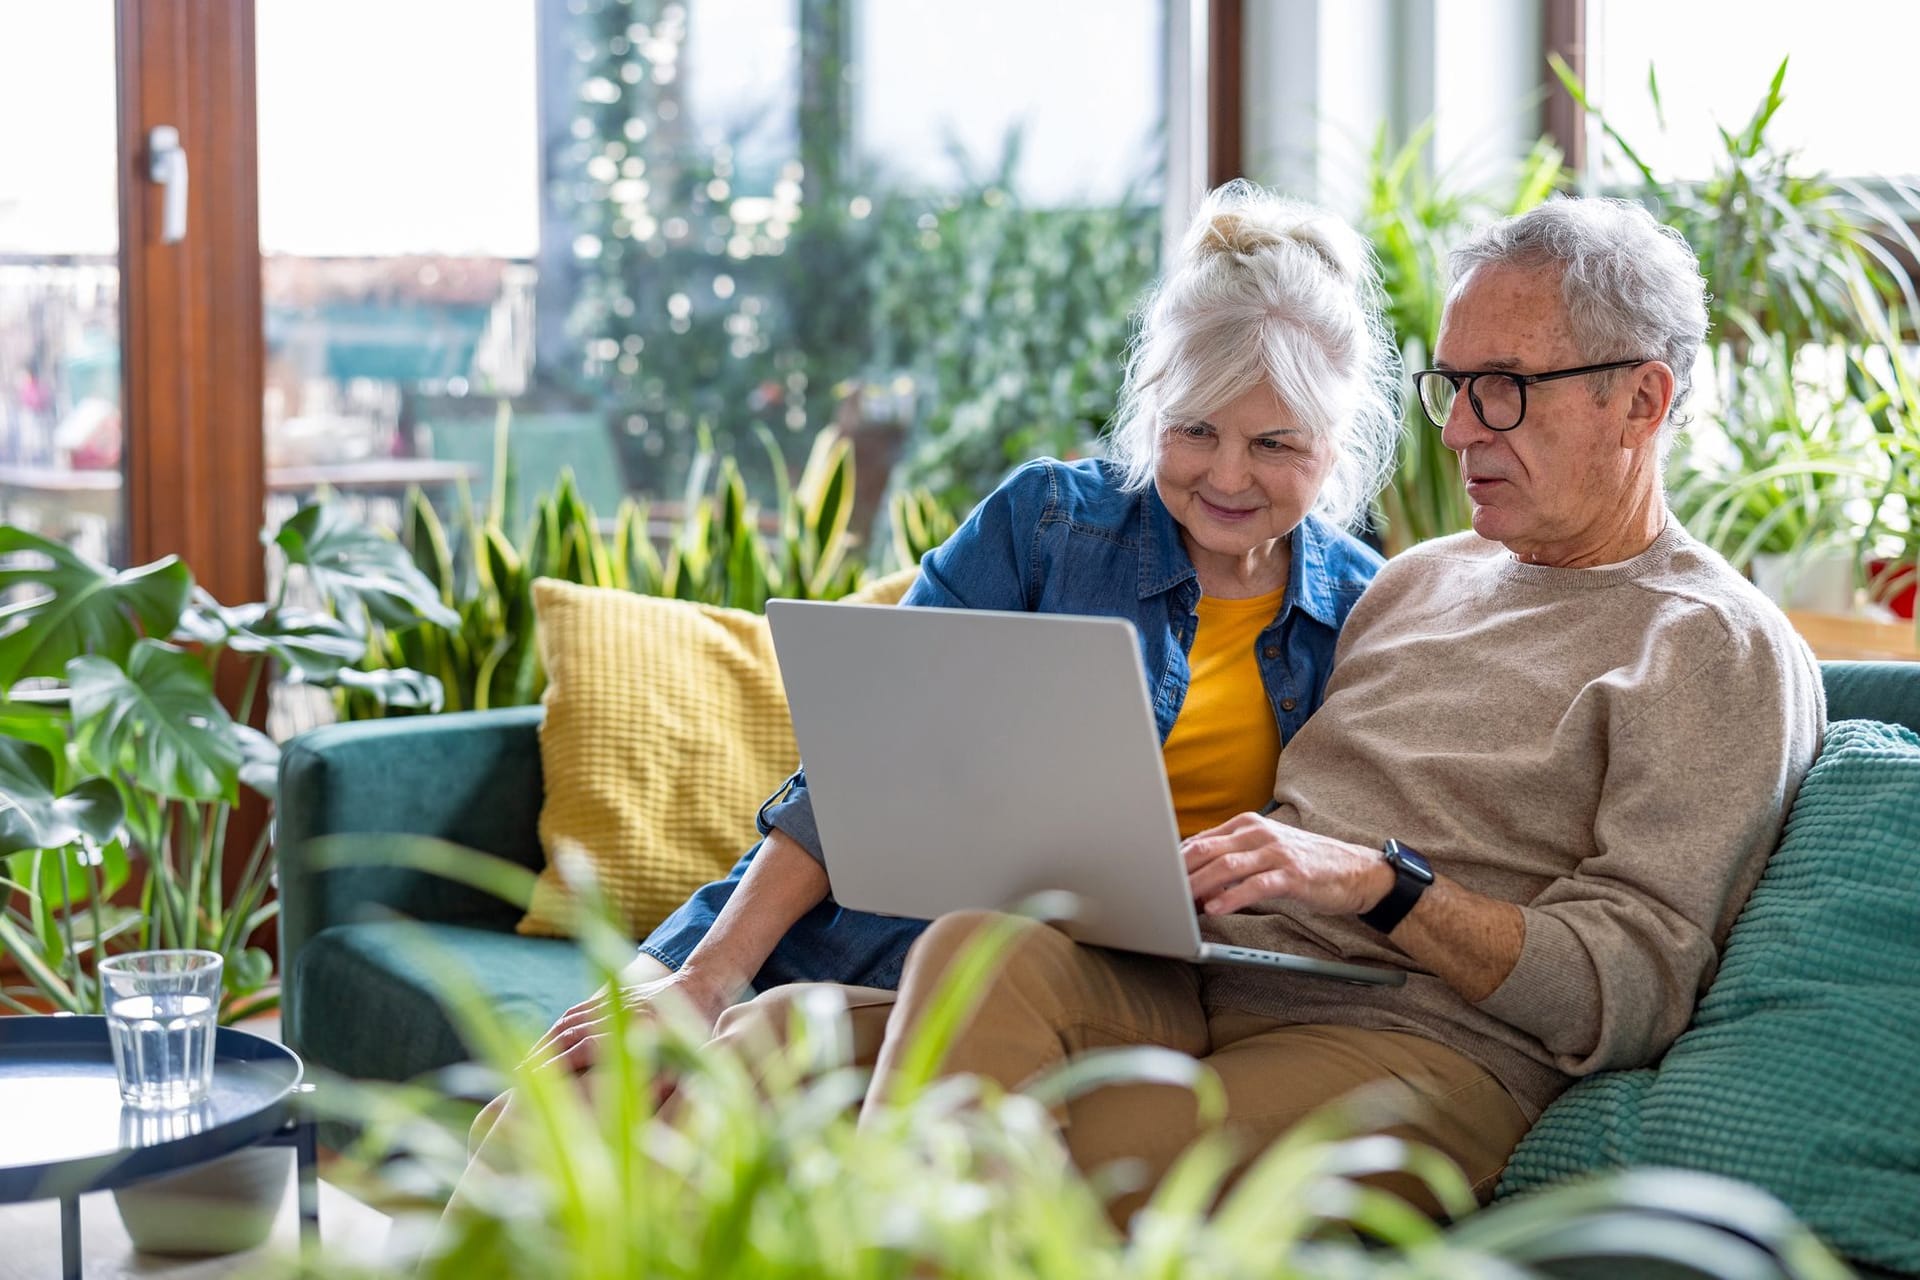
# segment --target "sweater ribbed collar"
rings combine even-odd
[[[1691,539],[1678,521],[1669,516],[1666,527],[1643,552],[1627,561],[1602,568],[1569,568],[1523,563],[1502,548],[1498,549],[1496,575],[1501,582],[1543,589],[1559,593],[1572,594],[1605,589],[1635,581],[1665,566],[1677,551]]]

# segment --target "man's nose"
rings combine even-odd
[[[1464,386],[1455,397],[1442,428],[1442,440],[1444,445],[1456,453],[1462,453],[1472,445],[1489,441],[1497,435],[1479,419],[1467,390]]]

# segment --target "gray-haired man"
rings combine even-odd
[[[1433,369],[1416,375],[1425,410],[1460,460],[1475,531],[1419,546],[1388,563],[1347,620],[1324,706],[1284,749],[1271,817],[1246,813],[1186,843],[1187,868],[1209,940],[1406,968],[1404,988],[1357,988],[1243,969],[1205,970],[1078,947],[1047,928],[1030,928],[946,1065],[1015,1085],[1073,1052],[1106,1044],[1158,1042],[1209,1061],[1227,1084],[1230,1123],[1252,1154],[1310,1109],[1363,1085],[1399,1091],[1415,1117],[1397,1130],[1448,1151],[1486,1194],[1523,1131],[1574,1076],[1654,1061],[1686,1025],[1824,733],[1824,702],[1817,666],[1780,611],[1674,521],[1663,498],[1662,461],[1707,325],[1699,266],[1685,243],[1635,204],[1570,198],[1484,230],[1459,252]],[[1194,1135],[1194,1103],[1182,1089],[1133,1086],[1099,1091],[1068,1107],[1066,1138],[1084,1168],[1129,1155],[1160,1174]],[[877,1066],[878,1095],[947,964],[978,919],[948,917],[916,944]]]

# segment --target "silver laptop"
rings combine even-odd
[[[1201,962],[1262,966],[1369,985],[1400,985],[1402,971],[1202,942],[1179,848],[1180,842],[1134,627],[1125,619],[773,600],[766,607],[836,900],[847,908],[929,919],[958,909],[1005,909],[1038,893],[1064,891],[1077,899],[1076,919],[1061,923],[1071,936],[1086,943]]]

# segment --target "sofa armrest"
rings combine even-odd
[[[1820,664],[1828,702],[1829,721],[1852,718],[1875,719],[1903,725],[1920,733],[1920,663],[1904,662],[1828,661]]]
[[[394,867],[314,868],[304,855],[307,842],[319,836],[354,833],[399,833],[434,836],[537,868],[544,864],[536,826],[544,788],[537,734],[543,708],[520,708],[352,722],[322,727],[290,740],[283,750],[274,823],[284,1019],[291,1025],[297,994],[298,950],[322,929],[363,918],[376,908],[423,920],[511,930],[521,908],[423,872]]]

